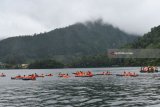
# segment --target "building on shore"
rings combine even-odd
[[[21,68],[23,69],[27,69],[29,65],[30,64],[21,64]]]

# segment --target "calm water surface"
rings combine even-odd
[[[6,73],[7,77],[0,77],[0,107],[133,107],[145,106],[152,107],[160,107],[160,77],[153,77],[157,73],[151,74],[141,74],[137,77],[116,77],[115,75],[105,76],[98,76],[83,78],[73,77],[72,73],[78,70],[86,71],[89,70],[93,71],[95,73],[102,72],[108,70],[115,74],[120,73],[124,71],[131,71],[139,73],[140,67],[127,67],[125,68],[99,68],[89,69],[91,68],[85,69],[58,69],[36,70],[1,70],[0,72]],[[46,74],[51,73],[55,75],[52,77],[39,78],[35,81],[11,80],[10,77],[15,76],[19,74],[24,75],[31,74],[33,73],[42,74]],[[57,77],[59,72],[71,74],[71,78],[61,78]]]

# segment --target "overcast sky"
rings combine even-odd
[[[0,38],[22,35],[27,34],[31,34],[43,32],[52,30],[56,28],[67,26],[73,24],[77,22],[83,22],[89,20],[95,20],[101,18],[106,22],[111,24],[125,31],[130,33],[143,34],[149,31],[150,29],[151,28],[155,26],[160,25],[160,0],[0,0]]]

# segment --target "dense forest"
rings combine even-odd
[[[121,59],[123,58],[116,59],[108,58],[106,54],[101,54],[103,55],[91,56],[87,57],[83,57],[80,59],[76,61],[69,66],[74,67],[97,67],[120,66],[160,66],[160,58],[127,58]],[[121,47],[121,49],[160,49],[160,26],[159,26],[151,29],[151,31],[145,34],[144,35],[144,36],[138,38],[135,42],[131,43],[128,44]]]
[[[107,49],[113,48],[126,49],[160,49],[160,26],[152,28],[150,32],[138,37],[133,35],[130,35],[108,24],[105,24],[99,21],[95,22],[88,22],[84,24],[80,23],[75,24],[64,28],[56,29],[52,31],[46,33],[36,34],[32,36],[21,36],[8,38],[0,41],[0,61],[8,64],[7,67],[12,69],[12,65],[17,64],[27,63],[29,64],[28,68],[32,69],[37,68],[53,68],[76,67],[97,67],[120,66],[149,66],[147,65],[160,66],[160,58],[109,58],[107,55]]]
[[[145,34],[144,35],[143,37],[139,38],[133,43],[132,43],[125,45],[125,48],[142,49],[140,48],[145,49],[159,49],[160,47],[160,26],[156,26],[158,27],[153,27],[150,32],[149,32]]]
[[[70,63],[74,60],[79,59],[84,56],[88,56],[101,54],[107,51],[108,48],[118,48],[124,45],[125,44],[130,43],[137,39],[138,37],[134,35],[128,34],[113,26],[108,24],[105,24],[101,21],[99,20],[94,22],[78,23],[64,28],[56,29],[54,30],[49,32],[31,35],[13,37],[5,39],[0,41],[0,62],[12,64],[30,63],[35,61],[38,60],[53,59],[61,62],[66,64]]]
[[[136,37],[138,36],[128,34],[124,32],[119,29],[114,27],[111,25],[102,23],[101,21],[94,22],[78,23],[64,28],[56,29],[47,33],[35,34],[31,36],[21,36],[8,38],[0,41],[0,62],[9,63],[8,68],[13,67],[10,65],[18,64],[27,63],[29,64],[28,68],[32,69],[37,68],[52,68],[75,67],[98,67],[121,66],[142,66],[153,65],[160,66],[160,58],[130,58],[109,58],[107,55],[107,49],[115,48],[124,49],[160,49],[160,26],[152,28],[150,32],[147,33],[143,36]]]
[[[30,64],[29,64],[28,68],[31,69],[45,69],[58,68],[62,68],[65,66],[63,64],[54,60],[47,59],[49,60],[38,60]]]

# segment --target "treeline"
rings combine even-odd
[[[88,67],[115,67],[113,66],[119,67],[123,67],[138,66],[150,66],[148,65],[160,66],[160,58],[155,59],[153,58],[108,58],[107,56],[103,55],[97,55],[99,56],[94,56],[84,57],[78,60],[71,63],[68,67],[78,68],[79,67],[87,68]]]
[[[46,69],[59,68],[63,68],[64,66],[65,65],[57,61],[53,60],[38,60],[40,61],[36,61],[30,64],[29,64],[28,68],[31,69]]]
[[[160,26],[152,28],[150,32],[139,38],[129,35],[114,27],[110,25],[99,22],[89,22],[85,24],[78,23],[65,28],[59,29],[46,33],[40,34],[32,36],[20,37],[16,37],[10,38],[0,41],[0,61],[9,64],[6,66],[15,65],[21,63],[27,63],[29,64],[28,68],[33,69],[57,68],[72,67],[85,67],[83,68],[90,67],[101,67],[122,66],[146,66],[151,65],[160,66],[160,58],[139,58],[135,58],[113,59],[106,57],[108,56],[101,53],[106,52],[108,48],[120,48],[123,44],[122,48],[133,49],[160,49]],[[123,45],[129,42],[134,42],[126,45]],[[53,60],[44,60],[46,59],[55,59]],[[19,66],[15,66],[15,68],[17,67]]]
[[[150,32],[149,32],[145,34],[144,35],[143,37],[139,37],[135,42],[131,43],[128,44],[124,46],[124,48],[128,48],[133,49],[131,48],[136,49],[160,49],[160,26],[156,26],[158,27],[153,27]]]
[[[77,60],[76,60],[71,63],[65,64],[61,62],[59,62],[55,60],[47,59],[49,60],[37,60],[27,65],[29,66],[25,67],[21,66],[23,65],[17,64],[7,64],[5,67],[1,66],[1,69],[5,69],[3,68],[10,69],[19,69],[23,68],[28,69],[46,69],[63,68],[88,68],[105,67],[122,67],[145,66],[160,66],[160,58],[155,59],[147,58],[144,59],[140,58],[117,58],[109,58],[105,55],[98,55],[94,56],[87,56],[80,58]]]
[[[100,54],[107,51],[108,48],[118,48],[125,44],[132,42],[137,38],[136,36],[129,34],[126,33],[117,28],[113,27],[114,26],[107,24],[102,23],[104,22],[97,20],[99,21],[91,22],[86,22],[85,24],[81,23],[74,24],[64,28],[56,29],[52,31],[44,33],[22,36],[8,38],[0,41],[0,62],[15,64],[24,63],[28,63],[32,62],[36,60],[55,59],[62,62],[69,63],[73,60],[78,57],[81,57],[85,55],[95,55]]]
[[[73,63],[65,64],[61,63],[54,60],[49,60],[35,61],[35,62],[30,64],[28,68],[31,69],[42,69],[59,68],[88,68],[105,67],[122,67],[145,66],[160,66],[160,58],[156,59],[150,58],[117,58],[119,59],[113,58],[111,59],[104,55],[97,55],[95,56],[91,56],[83,57],[78,60],[71,62]]]

